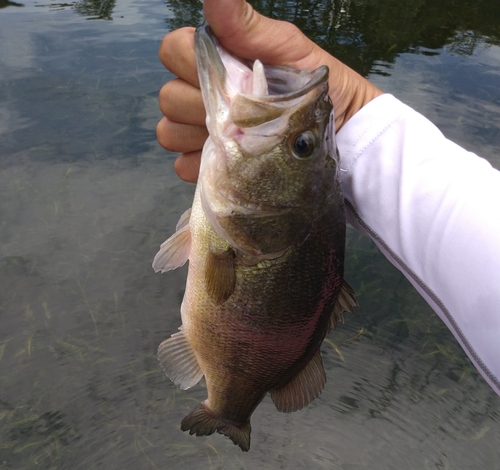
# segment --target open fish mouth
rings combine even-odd
[[[220,47],[219,43],[207,23],[197,29],[195,37],[195,46],[197,50],[197,62],[200,80],[205,85],[201,87],[207,114],[207,126],[210,130],[216,122],[223,122],[222,128],[233,135],[247,128],[256,127],[289,113],[303,102],[305,97],[310,94],[317,95],[323,92],[328,78],[329,72],[327,66],[322,66],[313,71],[307,70],[297,70],[290,67],[278,66],[264,66],[257,59],[253,64],[236,58]]]

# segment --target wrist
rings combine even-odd
[[[337,133],[342,128],[345,123],[363,107],[377,97],[383,95],[382,91],[356,72],[338,60],[330,56],[332,60],[330,67],[330,77],[329,82],[330,88],[329,95],[332,101],[335,115],[335,125]]]

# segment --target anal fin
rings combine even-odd
[[[302,409],[320,395],[326,382],[326,376],[322,362],[320,349],[318,349],[306,367],[294,377],[284,386],[270,392],[273,401],[278,411],[289,413]]]
[[[161,343],[158,349],[158,360],[163,370],[173,383],[180,386],[183,390],[191,388],[199,382],[203,375],[195,354],[182,330],[173,335],[169,338]]]
[[[354,296],[354,291],[350,285],[344,280],[339,294],[333,309],[329,324],[329,329],[335,329],[337,324],[339,321],[344,322],[343,315],[346,312],[353,313],[353,308],[359,306],[359,305]]]

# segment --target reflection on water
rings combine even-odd
[[[185,268],[162,276],[153,274],[150,261],[192,199],[193,187],[180,182],[172,173],[173,156],[158,148],[153,130],[159,117],[156,95],[163,82],[170,78],[157,61],[157,47],[166,29],[185,23],[200,23],[200,2],[87,2],[65,3],[26,1],[24,8],[2,8],[0,19],[0,469],[184,468],[471,469],[500,469],[500,400],[479,376],[449,332],[404,279],[378,252],[371,242],[349,229],[347,256],[347,279],[356,289],[362,308],[329,336],[322,349],[329,382],[320,398],[304,410],[290,415],[279,414],[268,399],[253,414],[252,450],[244,455],[221,435],[195,439],[179,430],[180,420],[207,394],[202,385],[181,393],[162,373],[156,362],[156,346],[180,326],[179,307],[185,285]],[[483,156],[500,169],[500,88],[499,5],[497,1],[396,2],[396,1],[253,2],[259,9],[273,16],[294,20],[314,38],[371,78],[376,84],[424,113],[454,140]]]
[[[23,7],[24,5],[20,3],[12,2],[8,0],[0,0],[0,8],[5,8],[9,6],[19,7]]]
[[[111,14],[114,8],[115,4],[115,0],[86,0],[82,1],[76,2],[74,7],[77,12],[92,19],[100,19],[111,20],[112,18]]]
[[[429,54],[439,54],[438,50],[446,46],[457,53],[472,54],[478,44],[500,44],[500,3],[489,0],[448,0],[437,2],[433,0],[410,1],[406,0],[332,0],[328,1],[252,0],[252,5],[259,11],[268,16],[293,22],[313,40],[365,76],[372,72],[387,73],[374,65],[394,63],[399,54],[407,52]],[[201,2],[197,0],[170,0],[168,4],[176,16],[167,19],[167,25],[171,29],[183,26],[200,24],[202,17],[200,13]]]

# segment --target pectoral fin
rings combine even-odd
[[[178,223],[176,232],[161,245],[159,252],[155,255],[152,266],[155,272],[166,272],[170,270],[173,270],[185,264],[189,257],[191,246],[191,236],[189,226],[189,218],[191,213],[191,209],[188,209],[180,218]]]
[[[176,231],[178,231],[185,227],[189,224],[192,208],[188,208],[181,216],[176,226]]]
[[[234,291],[236,275],[235,274],[235,252],[230,248],[225,251],[219,252],[215,250],[211,250],[208,255],[205,267],[205,274],[206,288],[208,293],[217,304],[221,304],[225,302]]]
[[[297,374],[292,380],[283,387],[276,390],[271,391],[271,397],[278,411],[289,413],[302,409],[320,395],[326,382],[326,375],[323,366],[319,347],[314,356],[302,371]]]
[[[359,305],[354,296],[354,291],[350,285],[344,280],[342,286],[333,310],[332,314],[330,318],[329,328],[332,329],[336,328],[338,321],[344,322],[343,315],[346,312],[353,313],[352,309]]]
[[[196,356],[182,330],[173,335],[169,338],[161,343],[158,349],[158,360],[163,370],[173,383],[180,386],[183,390],[188,389],[196,385],[203,376],[203,374],[197,360]]]

